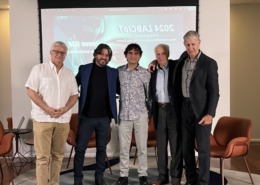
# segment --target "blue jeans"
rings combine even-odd
[[[103,178],[103,173],[105,169],[106,147],[108,140],[110,129],[110,118],[106,117],[100,118],[89,118],[84,116],[80,116],[79,119],[79,123],[78,127],[76,143],[74,161],[74,182],[78,182],[82,181],[83,177],[82,169],[83,167],[86,149],[87,149],[87,144],[94,130],[96,133],[96,164],[95,177],[96,179],[101,178]]]

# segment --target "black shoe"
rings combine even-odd
[[[153,180],[150,184],[151,185],[159,185],[168,184],[169,183],[169,179],[165,179],[159,178],[157,180]]]
[[[128,185],[128,177],[119,177],[119,178],[115,185]]]
[[[95,179],[95,185],[107,185],[103,178],[97,178],[99,179]]]
[[[82,181],[78,182],[74,182],[74,185],[83,185]]]
[[[140,185],[148,185],[147,176],[140,176],[139,179]]]
[[[195,183],[192,183],[186,182],[185,185],[196,185],[196,181]]]

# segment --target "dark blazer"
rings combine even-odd
[[[155,128],[157,128],[158,122],[158,108],[156,94],[156,88],[157,72],[157,68],[151,75],[150,83],[149,88],[150,86],[150,94],[152,101],[152,114],[154,121]],[[169,60],[168,63],[169,70],[168,77],[168,91],[170,102],[173,108],[174,108],[174,102],[172,96],[173,91],[172,85],[173,87],[173,81],[172,83],[173,77],[172,79],[174,69],[177,62],[177,60]]]
[[[77,73],[76,78],[77,83],[80,88],[79,106],[78,109],[79,114],[81,114],[86,100],[88,90],[88,86],[91,72],[92,71],[93,63],[90,64],[82,65],[79,67],[78,75]],[[116,123],[117,123],[117,111],[116,96],[118,73],[117,69],[106,66],[107,73],[108,87],[109,98],[110,108],[112,112],[113,117]]]
[[[195,115],[198,120],[204,116],[208,114],[214,117],[219,98],[218,70],[217,64],[215,60],[207,56],[202,52],[197,62],[196,67],[194,71],[191,79],[189,93],[190,91],[190,99],[193,111]],[[182,81],[182,69],[185,61],[188,56],[187,52],[184,52],[181,56],[176,66],[175,71],[175,75],[173,75],[173,83],[174,99],[175,97],[177,108],[181,109],[182,100],[183,98],[181,85]]]

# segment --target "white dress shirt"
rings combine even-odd
[[[56,68],[52,62],[39,64],[34,66],[26,83],[25,86],[33,90],[38,93],[45,103],[49,106],[53,108],[57,108],[64,107],[71,96],[78,94],[78,88],[74,74],[70,70],[63,66],[57,74]],[[32,106],[31,117],[39,122],[48,122],[69,123],[71,115],[71,110],[68,111],[59,118],[52,118],[38,106],[32,101]]]
[[[168,92],[168,77],[169,71],[168,62],[163,68],[159,68],[159,66],[157,66],[157,71],[156,88],[156,94],[157,102],[164,103],[168,103],[170,102]]]

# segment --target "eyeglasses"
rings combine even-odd
[[[65,56],[67,53],[67,52],[56,50],[51,50],[56,56],[61,55],[61,56]]]

